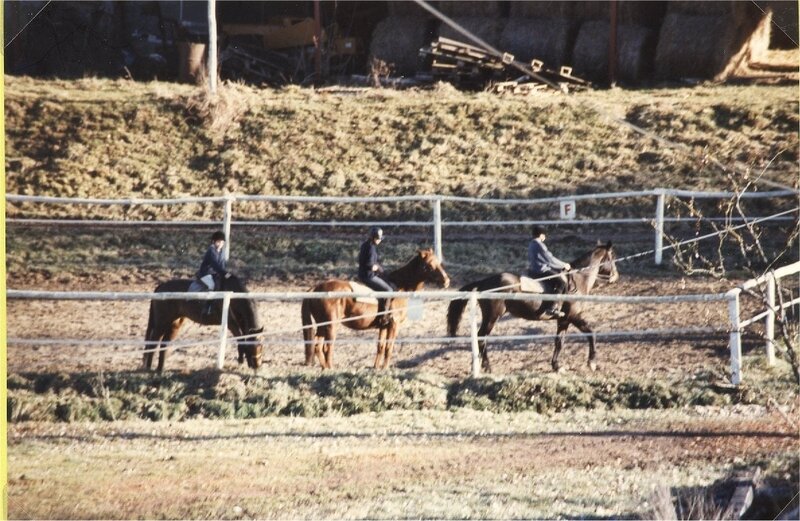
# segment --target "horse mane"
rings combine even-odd
[[[598,250],[602,250],[606,251],[609,249],[609,245],[605,244],[598,244],[588,252],[580,256],[569,264],[574,268],[583,268],[587,267],[591,265]]]
[[[257,329],[260,327],[259,322],[259,318],[255,301],[249,298],[231,299],[231,305],[236,307],[240,311],[244,312],[248,315],[247,320],[251,321],[250,329]],[[249,292],[244,282],[233,274],[228,279],[223,278],[222,287],[222,291],[231,291],[237,293],[247,293]]]
[[[420,269],[420,265],[423,263],[422,252],[426,250],[418,250],[412,257],[411,259],[400,267],[388,273],[387,276],[388,280],[399,287],[404,287],[410,282],[407,273],[418,273]]]
[[[224,291],[243,292],[248,292],[245,283],[235,275],[232,275],[226,279],[223,277],[222,288]]]

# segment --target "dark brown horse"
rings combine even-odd
[[[619,276],[616,268],[613,248],[610,242],[606,244],[600,244],[591,251],[570,263],[573,271],[569,276],[577,293],[585,295],[589,293],[597,280],[601,277],[611,283],[616,282]],[[477,336],[484,337],[489,335],[499,319],[507,312],[513,316],[530,320],[548,320],[542,316],[542,301],[526,301],[478,299],[483,319]],[[573,325],[587,335],[589,343],[589,354],[588,365],[592,370],[596,370],[595,336],[590,326],[581,314],[581,303],[564,301],[562,305],[563,317],[557,318],[548,318],[557,320],[557,335],[555,341],[555,348],[551,362],[553,370],[559,370],[558,356],[561,350],[565,333],[569,326]],[[499,273],[462,287],[460,291],[486,291],[498,288],[497,292],[516,293],[520,292],[520,277],[510,273]],[[449,336],[455,336],[459,322],[467,303],[463,298],[450,303],[447,316]],[[479,348],[482,360],[482,366],[485,371],[491,372],[485,339],[479,341]]]
[[[401,298],[392,299],[387,307],[391,318],[388,327],[379,327],[376,320],[377,304],[358,301],[351,297],[325,299],[321,298],[306,298],[302,304],[302,318],[305,347],[306,365],[312,365],[314,353],[323,368],[331,368],[333,364],[333,350],[337,328],[340,322],[351,329],[360,330],[379,328],[377,351],[374,367],[378,369],[383,358],[383,369],[388,366],[399,327],[406,318],[407,299]],[[399,291],[420,291],[426,282],[435,283],[444,288],[449,287],[449,278],[439,260],[431,249],[418,251],[406,265],[388,274],[386,278],[397,287]],[[332,279],[315,286],[311,291],[318,292],[347,292],[352,290],[349,281]]]
[[[168,343],[176,338],[186,318],[202,325],[221,325],[222,301],[214,303],[210,314],[202,313],[208,301],[191,299],[151,300],[148,324],[145,338],[147,342],[143,362],[146,369],[151,369],[155,350],[159,352],[158,372],[163,371]],[[251,299],[243,298],[230,298],[228,329],[236,337],[251,335],[249,338],[237,340],[238,361],[241,365],[246,357],[249,368],[257,369],[261,366],[263,346],[257,336],[264,331],[260,326],[255,302]],[[188,292],[192,279],[176,279],[159,284],[155,290],[156,293],[173,292]],[[247,289],[235,275],[223,280],[220,291],[229,291],[239,293],[247,293]]]

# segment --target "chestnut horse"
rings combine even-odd
[[[202,313],[208,301],[193,299],[151,300],[146,337],[147,342],[143,361],[144,367],[149,370],[152,366],[154,352],[158,350],[159,358],[157,370],[163,371],[168,343],[176,338],[180,329],[187,318],[201,325],[220,325],[222,308],[221,303],[214,303],[210,314]],[[260,326],[255,301],[247,298],[231,298],[229,307],[228,328],[235,337],[253,335],[237,342],[239,365],[246,357],[249,368],[257,369],[261,366],[263,346],[257,336],[264,331]],[[174,292],[188,292],[193,279],[175,279],[160,284],[155,288],[155,293]],[[247,289],[237,277],[231,276],[222,281],[221,291],[228,291],[247,294]]]
[[[596,370],[595,334],[581,313],[581,303],[564,301],[562,305],[563,317],[557,318],[541,317],[543,301],[500,300],[478,299],[483,319],[477,336],[484,337],[489,335],[499,319],[507,312],[513,316],[530,320],[557,320],[557,335],[555,341],[555,348],[551,362],[554,372],[559,370],[558,356],[561,350],[565,333],[569,326],[573,325],[588,336],[589,354],[588,365],[591,370]],[[599,244],[593,250],[570,263],[573,270],[570,274],[571,284],[578,294],[588,294],[599,277],[611,283],[617,282],[619,276],[615,263],[616,258],[611,243],[604,244]],[[520,292],[520,277],[510,273],[499,273],[462,287],[460,291],[485,291],[500,287],[496,292],[516,293]],[[467,303],[463,298],[450,302],[447,317],[449,336],[455,336],[459,322]],[[479,349],[482,359],[482,367],[486,372],[491,372],[485,338],[479,341]]]
[[[305,347],[306,365],[312,365],[315,353],[323,369],[333,367],[333,351],[337,327],[340,322],[352,330],[361,330],[379,328],[377,351],[374,366],[377,370],[381,364],[384,369],[388,366],[399,327],[406,318],[407,298],[395,298],[390,301],[387,310],[391,319],[387,327],[379,327],[376,319],[377,303],[360,302],[350,296],[339,298],[307,298],[302,301],[302,319]],[[418,251],[406,265],[387,274],[386,279],[397,287],[398,291],[420,291],[426,282],[435,283],[444,288],[449,286],[449,278],[442,264],[431,249]],[[352,290],[348,281],[332,279],[315,286],[310,292],[347,292]]]

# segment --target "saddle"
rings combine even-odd
[[[374,293],[374,290],[363,284],[355,281],[348,281],[352,291],[355,293]],[[377,305],[379,300],[375,297],[368,297],[360,296],[355,298],[355,301],[361,303]]]
[[[551,292],[552,288],[550,287],[549,280],[540,281],[526,276],[520,276],[520,291],[527,293],[537,293],[539,294]],[[567,293],[576,293],[577,289],[573,277],[567,275]]]

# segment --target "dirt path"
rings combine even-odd
[[[400,411],[341,418],[271,418],[249,421],[194,421],[182,423],[119,422],[112,424],[13,424],[9,431],[10,518],[421,518],[492,518],[617,517],[647,514],[649,495],[656,484],[678,487],[707,484],[723,476],[732,466],[761,461],[779,462],[795,456],[798,446],[797,433],[784,426],[781,419],[755,406],[732,410],[702,409],[675,411],[575,411],[546,417],[528,413],[511,415],[462,410],[448,412]]]

